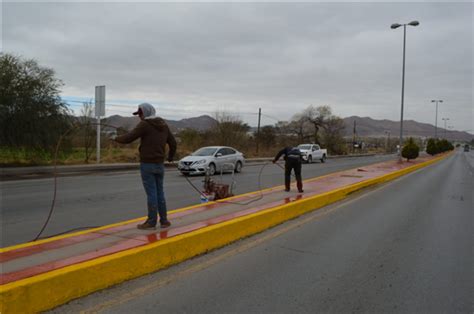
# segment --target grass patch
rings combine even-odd
[[[54,165],[54,153],[44,150],[35,150],[20,148],[0,148],[0,165],[3,167],[40,166]],[[137,148],[131,148],[127,147],[123,148],[109,146],[101,149],[101,163],[124,163],[137,162],[139,161],[139,157]],[[76,147],[69,150],[58,153],[56,164],[61,165],[72,165],[92,163],[96,163],[96,154],[94,150],[89,158],[88,162],[86,162],[86,158],[85,149],[81,147]]]

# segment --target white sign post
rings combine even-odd
[[[100,118],[101,116],[105,116],[105,86],[96,86],[95,89],[95,113],[97,120],[97,141],[96,155],[97,163],[100,163],[100,136],[101,132],[100,123]]]

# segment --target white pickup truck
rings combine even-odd
[[[319,159],[322,163],[324,163],[327,157],[327,150],[325,149],[321,149],[319,145],[315,144],[302,144],[298,146],[298,148],[301,152],[303,161],[308,162],[306,163],[311,163],[314,161]]]

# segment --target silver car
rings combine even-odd
[[[241,172],[242,168],[245,164],[245,160],[243,154],[232,147],[220,146],[211,146],[207,147],[203,147],[194,152],[190,155],[185,157],[178,162],[178,168],[184,175],[193,174],[204,174],[208,168],[211,175],[222,172],[229,171]]]

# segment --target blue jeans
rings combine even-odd
[[[140,163],[140,169],[141,175],[144,188],[147,195],[148,215],[147,222],[153,225],[157,225],[157,215],[159,212],[160,219],[160,223],[167,222],[167,211],[165,198],[163,189],[164,173],[164,165],[159,163]]]

